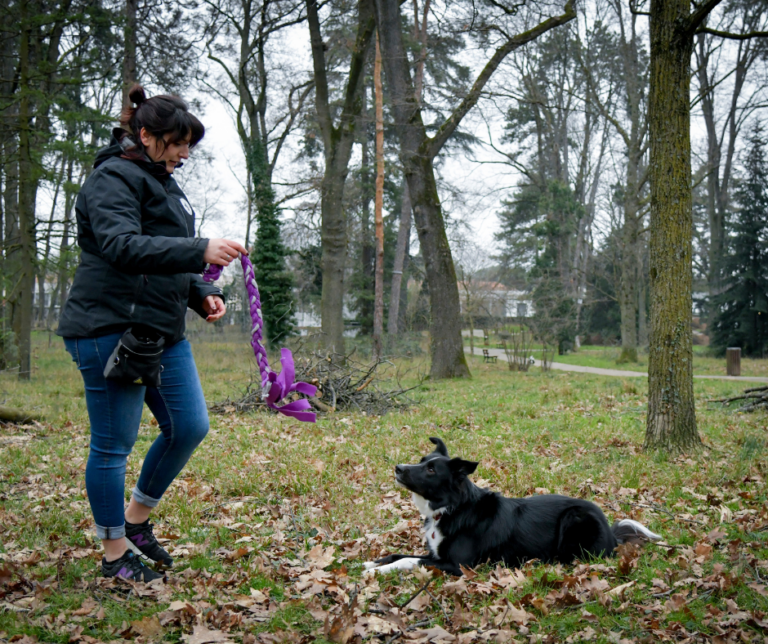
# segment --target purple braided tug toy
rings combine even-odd
[[[281,348],[281,359],[282,369],[279,375],[270,369],[266,350],[263,345],[263,323],[260,296],[251,262],[247,256],[241,255],[240,259],[249,300],[250,313],[253,324],[251,343],[260,372],[262,383],[262,396],[269,407],[287,416],[306,422],[316,422],[316,413],[307,411],[311,406],[307,399],[301,399],[279,406],[275,404],[294,392],[313,397],[318,389],[314,386],[303,382],[294,382],[295,368],[292,352],[285,348]],[[207,282],[214,282],[219,278],[223,270],[222,266],[210,264],[203,273],[203,279]]]

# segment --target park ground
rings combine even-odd
[[[377,418],[342,412],[321,417],[315,426],[266,413],[212,415],[210,434],[167,494],[155,518],[156,530],[178,561],[167,584],[142,585],[98,579],[99,556],[84,488],[88,425],[80,376],[57,338],[35,337],[35,369],[31,383],[18,383],[12,375],[0,376],[0,403],[44,413],[45,423],[0,429],[0,641],[31,642],[289,642],[380,642],[385,644],[499,642],[705,642],[768,641],[768,493],[766,489],[766,414],[743,414],[709,405],[707,400],[737,393],[745,383],[696,380],[697,419],[704,446],[700,452],[677,456],[643,453],[646,396],[645,381],[559,372],[510,373],[503,361],[491,365],[471,357],[472,380],[428,382],[412,394],[416,403],[410,411]],[[481,462],[473,480],[509,496],[554,492],[592,499],[613,519],[633,517],[664,536],[662,544],[569,566],[531,564],[518,571],[483,565],[457,581],[426,570],[363,578],[361,562],[389,552],[422,552],[419,517],[406,492],[393,484],[393,465],[416,460],[431,447],[428,436],[444,438],[452,454]],[[193,344],[207,400],[214,402],[241,395],[253,372],[253,361],[240,342]],[[135,483],[142,458],[158,429],[147,412],[128,469],[127,490]],[[421,365],[403,363],[410,379]]]

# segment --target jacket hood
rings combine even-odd
[[[98,152],[94,164],[94,168],[97,168],[107,160],[113,157],[122,157],[131,160],[157,178],[166,178],[170,176],[167,170],[164,162],[156,163],[151,161],[146,155],[142,158],[138,159],[130,159],[125,155],[126,151],[133,147],[134,143],[129,132],[121,128],[117,127],[112,129],[112,134],[109,145]],[[181,167],[180,163],[177,167]]]

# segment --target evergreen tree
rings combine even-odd
[[[714,300],[716,315],[713,327],[713,345],[722,353],[728,347],[740,347],[746,355],[763,357],[768,347],[768,188],[768,165],[766,161],[763,129],[756,123],[749,138],[749,146],[745,161],[745,178],[735,191],[735,199],[740,208],[732,216],[730,252],[724,259],[724,278],[727,286]]]
[[[248,161],[253,182],[253,196],[256,209],[257,230],[254,249],[251,256],[262,303],[262,314],[265,324],[267,341],[271,346],[295,333],[295,321],[292,296],[293,277],[286,267],[287,250],[281,239],[281,225],[279,213],[269,175],[268,163],[260,141],[257,139],[252,141],[248,155]]]

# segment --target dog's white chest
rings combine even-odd
[[[439,522],[446,509],[442,508],[435,510],[431,509],[428,501],[416,493],[412,493],[412,499],[420,513],[424,518],[424,524],[423,528],[425,538],[428,548],[434,557],[438,558],[438,548],[444,537],[439,528]]]
[[[437,514],[438,520],[433,517],[429,517],[425,520],[424,529],[427,546],[431,553],[437,558],[438,556],[438,548],[444,537],[439,528],[439,520],[440,514]]]

